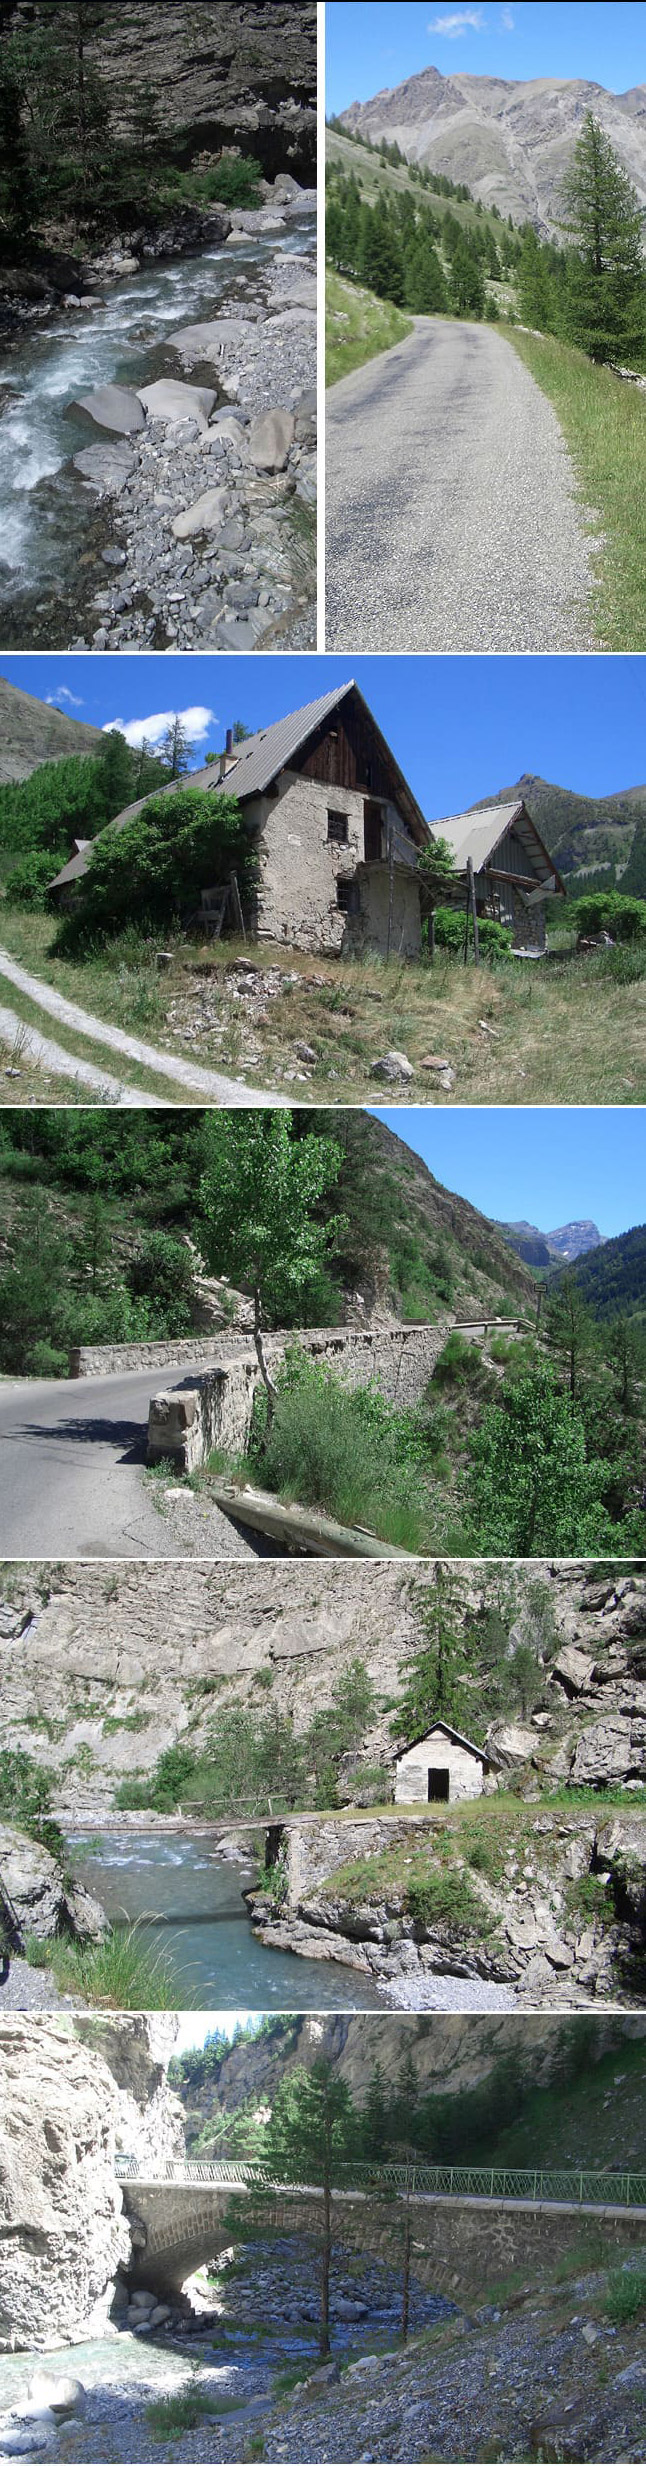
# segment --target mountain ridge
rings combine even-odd
[[[526,1220],[505,1221],[496,1219],[500,1229],[518,1256],[531,1266],[569,1265],[592,1250],[604,1245],[603,1237],[592,1219],[574,1220],[558,1228],[546,1232]]]
[[[42,764],[74,755],[98,753],[103,741],[101,728],[72,717],[12,684],[0,675],[0,786],[10,785],[26,779]]]
[[[646,86],[637,86],[618,96],[591,80],[546,78],[522,81],[456,72],[446,76],[430,63],[423,70],[362,102],[354,101],[336,116],[341,126],[378,144],[381,139],[398,144],[405,158],[468,185],[475,199],[516,222],[531,221],[542,235],[559,233],[559,193],[586,110],[593,111],[636,189],[641,205],[646,204]]]

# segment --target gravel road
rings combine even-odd
[[[327,397],[327,649],[355,653],[566,653],[595,649],[590,616],[590,536],[585,534],[570,459],[553,409],[509,343],[484,325],[417,319],[412,336],[333,386]]]
[[[280,1104],[281,1098],[265,1091],[248,1088],[246,1083],[198,1066],[171,1052],[166,1053],[96,1017],[62,995],[54,988],[24,969],[4,949],[0,949],[0,978],[5,978],[61,1024],[91,1039],[96,1044],[123,1056],[215,1105],[233,1105],[238,1108]],[[134,1092],[135,1102],[145,1104],[160,1101]],[[97,1073],[98,1080],[102,1083],[103,1073]],[[81,1067],[75,1063],[75,1073]]]

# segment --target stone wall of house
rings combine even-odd
[[[403,1753],[398,1759],[395,1786],[395,1800],[399,1803],[428,1801],[428,1771],[430,1767],[439,1767],[449,1772],[449,1799],[451,1803],[481,1795],[483,1786],[483,1765],[455,1742],[438,1731],[430,1733],[427,1739]]]
[[[546,947],[546,914],[545,905],[542,901],[533,906],[528,906],[520,894],[511,888],[512,925],[511,929],[514,942],[523,948],[543,952]]]
[[[261,873],[257,897],[257,927],[260,938],[271,938],[314,951],[339,952],[353,942],[354,925],[337,903],[338,878],[353,878],[364,860],[364,793],[323,783],[287,771],[281,776],[278,797],[262,799],[249,817],[260,830],[258,845]],[[411,881],[398,869],[396,946],[412,952],[420,948],[419,903],[411,842]],[[388,902],[387,873],[384,894],[371,889],[362,937],[385,952]],[[327,839],[329,810],[347,815],[348,833],[346,844]],[[404,826],[392,807],[400,836]]]
[[[249,1439],[254,1398],[261,1372],[254,1352],[245,1351],[232,1358],[223,1357],[219,1366],[205,1372],[188,1387],[158,1394],[151,1400],[148,1429],[148,1461],[152,1463],[172,1457],[178,1470],[189,1473],[217,1446],[226,1452],[244,1451]],[[266,1339],[265,1352],[269,1369],[275,1372],[283,1362],[288,1344],[297,1344],[317,1363],[330,1367],[351,1391],[375,1382],[387,1400],[403,1408],[419,1401],[445,1342],[451,1321],[448,1315],[434,1326],[396,1326],[392,1328],[306,1330]]]

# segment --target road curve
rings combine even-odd
[[[151,1369],[76,1381],[15,1380],[0,1383],[0,1555],[8,1557],[175,1557],[193,1553],[194,1539],[199,1549],[200,1516],[192,1510],[190,1545],[157,1509],[151,1489],[143,1480],[149,1399],[156,1389],[190,1381],[190,1365],[183,1363],[156,1373]],[[225,1515],[217,1517],[216,1536],[211,1508],[203,1555],[241,1556],[249,1553]]]
[[[6,1038],[9,1049],[20,1054],[16,1067],[19,1076],[22,1061],[70,1080],[81,1095],[84,1088],[89,1088],[106,1104],[136,1108],[164,1105],[163,1097],[151,1096],[101,1070],[96,1066],[71,1054],[68,1050],[42,1035],[38,1029],[23,1022],[18,1014],[0,1006],[0,1038]]]
[[[213,1105],[233,1105],[237,1108],[284,1104],[286,1100],[275,1094],[249,1088],[245,1082],[229,1078],[154,1047],[85,1011],[48,984],[25,970],[4,949],[0,948],[0,978],[5,978],[64,1026],[91,1039],[93,1043],[132,1059],[142,1067],[202,1097]],[[136,1100],[147,1105],[157,1100],[143,1096]]]
[[[353,653],[564,653],[596,649],[591,629],[590,539],[576,495],[573,471],[556,415],[510,343],[485,325],[418,318],[412,336],[337,383],[328,393],[326,427],[326,649]]]

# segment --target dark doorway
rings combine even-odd
[[[368,863],[381,861],[383,854],[383,813],[381,805],[368,801],[364,803],[364,859]]]
[[[449,1801],[449,1793],[450,1777],[448,1768],[428,1768],[428,1801]]]

